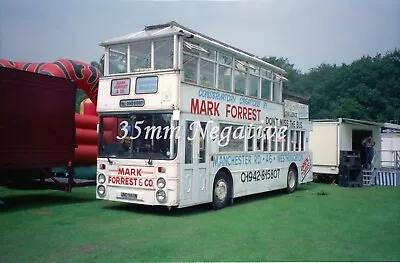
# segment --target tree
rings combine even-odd
[[[102,76],[104,75],[104,55],[100,58],[99,62],[93,61],[91,62],[91,66],[95,67],[100,71]]]
[[[383,55],[378,54],[374,57],[368,56],[364,56],[348,65],[344,64],[340,65],[332,65],[324,63],[313,68],[308,73],[302,73],[293,66],[287,58],[278,58],[274,57],[262,58],[263,60],[286,70],[289,81],[284,83],[284,88],[306,95],[310,97],[310,115],[311,119],[335,118],[343,117],[384,122],[395,120],[400,124],[400,50],[396,49]]]

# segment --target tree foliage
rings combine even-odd
[[[400,123],[400,50],[396,50],[389,52],[384,55],[379,54],[374,57],[368,56],[364,56],[348,65],[344,64],[339,66],[327,64],[322,64],[312,69],[306,73],[302,73],[298,70],[287,59],[272,57],[262,59],[266,61],[283,68],[287,71],[286,77],[290,80],[283,85],[287,89],[310,97],[310,118],[314,119],[337,118],[341,117],[386,122],[394,120]]]

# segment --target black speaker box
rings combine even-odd
[[[340,165],[346,165],[356,169],[361,169],[361,156],[359,151],[340,151]]]
[[[345,187],[361,187],[363,184],[363,179],[362,170],[361,166],[355,168],[353,165],[349,165],[351,164],[345,165],[341,164],[339,167],[339,185]]]

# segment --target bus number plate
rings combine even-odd
[[[145,104],[145,100],[143,99],[123,99],[125,100],[120,100],[120,107],[143,107]]]
[[[119,199],[120,197],[120,199],[133,200],[137,200],[137,194],[129,193],[121,192],[120,195]]]

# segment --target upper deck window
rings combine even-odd
[[[223,65],[219,65],[218,70],[218,88],[224,90],[231,91],[232,83],[232,68],[227,67]]]
[[[235,68],[242,71],[246,71],[247,67],[246,69],[246,62],[239,60],[235,60]]]
[[[207,51],[208,52],[202,52],[200,53],[200,57],[201,57],[211,60],[215,61],[216,59],[216,51],[208,47],[202,47],[203,49]]]
[[[163,39],[154,41],[154,66],[156,70],[161,69],[168,69],[173,68],[173,40],[174,39],[171,38],[167,39]]]
[[[250,63],[247,64],[247,69],[250,74],[257,75],[258,77],[259,73],[259,67],[256,66]]]
[[[268,100],[272,100],[272,93],[271,80],[266,79],[262,78],[261,83],[261,98],[268,99]]]
[[[151,70],[151,41],[146,41],[148,42],[144,42],[134,43],[130,44],[130,71],[133,72],[146,70]]]
[[[208,86],[211,87],[215,86],[215,78],[216,78],[215,74],[215,70],[216,64],[212,62],[205,60],[201,59],[200,62],[200,85]]]
[[[197,82],[197,75],[198,58],[194,56],[186,54],[183,55],[183,59],[184,77],[185,81],[196,84]]]
[[[218,62],[225,65],[232,66],[233,62],[233,58],[232,57],[225,54],[221,52],[219,52],[219,57]]]
[[[111,74],[126,73],[127,71],[127,46],[123,45],[117,45],[119,46],[114,46],[110,47],[109,52],[109,73]]]
[[[198,45],[191,43],[185,41],[184,44],[184,51],[190,53],[192,53],[198,55],[200,53],[206,54],[209,55],[209,51],[206,49]]]
[[[261,77],[269,79],[272,79],[272,72],[269,70],[267,70],[262,68],[261,67],[260,72]]]
[[[234,89],[236,93],[241,94],[245,94],[246,92],[246,73],[239,71],[235,70],[234,81],[235,89]]]
[[[248,82],[249,80],[248,87],[248,95],[255,97],[259,97],[259,93],[260,79],[259,77],[253,75],[249,75],[249,77]]]
[[[277,102],[281,102],[280,94],[282,89],[278,84],[274,84],[273,76],[275,73],[257,62],[248,60],[244,57],[229,51],[216,49],[215,51],[211,45],[197,42],[195,43],[184,40],[183,45],[183,81],[199,85],[233,92],[238,94],[250,96],[256,98],[266,99]]]
[[[173,69],[174,51],[174,41],[172,37],[160,39],[129,43],[109,46],[108,59],[108,74],[116,74],[134,72],[140,72],[156,70],[169,69]]]
[[[281,81],[278,80],[280,79],[275,79],[273,82],[273,95],[272,97],[273,101],[280,102],[282,102],[282,88]]]

